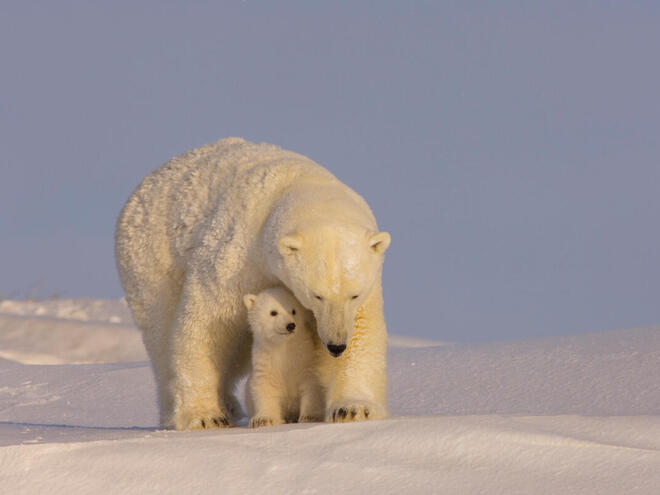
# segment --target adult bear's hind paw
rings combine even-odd
[[[231,426],[230,420],[223,416],[216,416],[214,417],[208,417],[200,418],[193,420],[188,429],[208,429],[223,428],[227,428]]]
[[[213,412],[209,411],[205,413],[189,414],[183,417],[180,417],[174,427],[178,430],[193,430],[212,429],[227,428],[233,426],[230,417],[224,410]]]

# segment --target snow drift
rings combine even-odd
[[[389,352],[390,420],[349,424],[295,424],[255,430],[244,428],[197,432],[158,431],[153,378],[137,333],[121,302],[67,301],[47,307],[6,301],[0,304],[0,355],[8,359],[0,359],[0,486],[8,493],[341,493],[355,490],[368,493],[611,493],[656,493],[660,482],[660,326],[531,341],[442,345],[411,339],[392,338]],[[78,307],[67,314],[61,307]]]

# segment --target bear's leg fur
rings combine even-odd
[[[283,388],[281,384],[277,382],[266,367],[262,368],[257,366],[254,370],[252,375],[248,383],[249,388],[249,392],[254,410],[253,416],[250,419],[249,426],[253,428],[265,426],[272,426],[284,423],[283,411],[281,393]]]
[[[173,398],[170,387],[170,383],[173,376],[171,369],[171,339],[170,332],[181,291],[175,284],[167,284],[168,280],[164,276],[165,282],[158,284],[152,283],[151,287],[156,297],[149,299],[143,295],[150,292],[127,291],[127,296],[136,323],[142,332],[142,339],[149,357],[157,387],[157,393],[160,425],[166,428],[173,409]]]
[[[187,283],[175,318],[172,332],[171,367],[173,374],[170,384],[174,408],[167,424],[179,430],[183,430],[227,427],[231,425],[231,413],[224,401],[234,389],[227,379],[227,373],[238,349],[246,323],[240,321],[239,304],[228,304],[219,297],[217,301],[209,302],[202,296],[203,292],[192,283]]]
[[[319,422],[324,420],[324,408],[325,408],[323,391],[320,386],[316,377],[314,376],[303,381],[300,388],[300,408],[298,422]]]
[[[143,332],[143,341],[151,362],[153,372],[157,387],[157,393],[159,409],[159,418],[161,426],[167,426],[169,417],[173,408],[173,399],[170,388],[170,384],[172,377],[170,363],[168,357],[168,342],[164,339],[154,339],[153,335],[166,335],[165,332],[156,332],[147,330]]]
[[[368,419],[380,419],[387,416],[386,399],[386,357],[387,335],[383,312],[382,289],[378,283],[359,311],[355,320],[354,332],[346,350],[340,357],[333,358],[327,352],[323,352],[320,364],[326,390],[326,406],[325,419],[329,422],[344,422]]]

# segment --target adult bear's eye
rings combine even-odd
[[[322,297],[318,295],[314,295],[314,296],[317,300],[322,301],[323,299]]]
[[[292,309],[292,315],[295,315],[296,313],[295,309]]]
[[[273,310],[270,312],[271,316],[277,316],[278,312],[274,310]]]
[[[354,295],[350,298],[353,300],[357,299],[359,296],[360,295]]]

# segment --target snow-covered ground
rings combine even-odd
[[[245,427],[201,432],[157,431],[154,383],[139,336],[123,301],[62,300],[42,302],[4,301],[0,304],[0,492],[13,494],[132,493],[308,493],[366,493],[603,494],[660,494],[660,326],[530,341],[469,344],[453,344],[391,337],[389,363],[391,420],[349,424],[297,424],[254,430]]]

